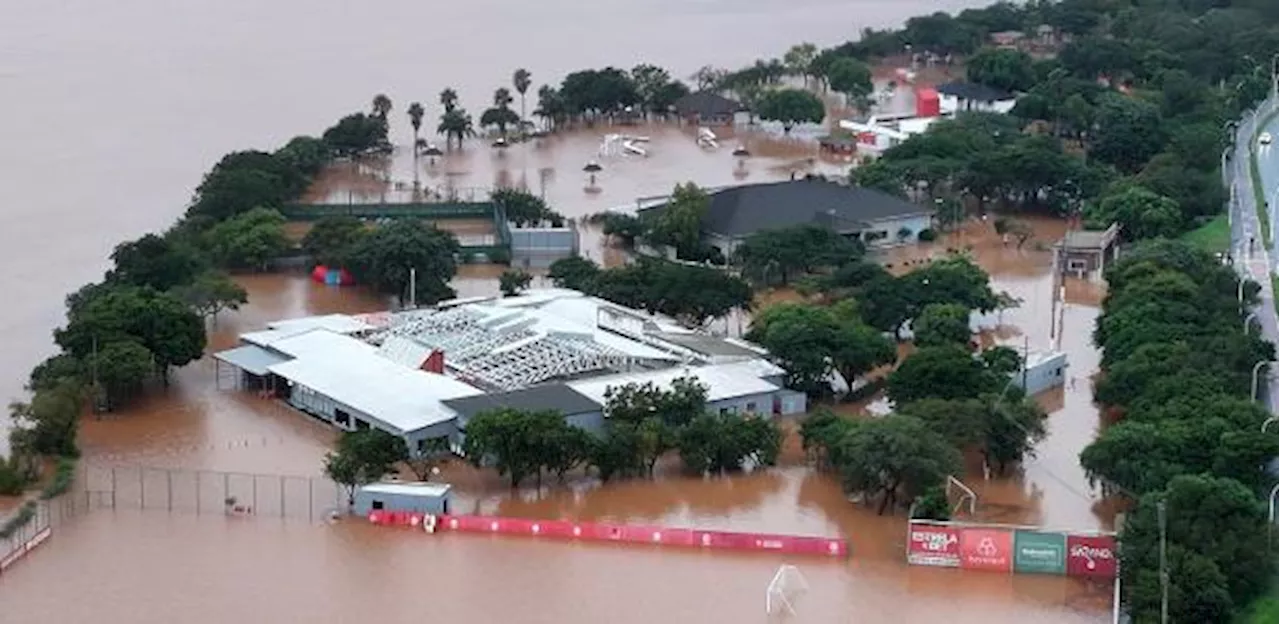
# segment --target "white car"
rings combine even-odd
[[[1263,132],[1259,137],[1258,141],[1262,145],[1270,145],[1272,142],[1272,135],[1268,132]]]

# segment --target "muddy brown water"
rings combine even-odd
[[[767,2],[541,3],[536,6],[490,0],[451,8],[397,0],[358,10],[336,2],[190,2],[178,7],[149,0],[110,6],[77,0],[32,4],[5,19],[0,57],[1,111],[8,150],[0,153],[8,194],[6,227],[0,229],[0,288],[10,296],[0,318],[7,351],[0,361],[0,395],[17,397],[30,366],[53,350],[48,332],[61,321],[63,294],[100,275],[113,244],[172,222],[209,164],[228,150],[278,145],[293,134],[313,132],[381,90],[393,97],[396,143],[411,141],[403,111],[409,99],[423,100],[432,127],[440,88],[454,86],[475,115],[517,64],[533,70],[536,85],[568,68],[652,61],[688,74],[702,64],[739,65],[803,39],[834,43],[864,26],[889,26],[912,14],[979,3]],[[348,523],[333,524],[119,510],[96,510],[65,524],[39,552],[0,578],[0,622],[420,621],[423,617],[528,622],[763,621],[764,591],[779,558],[411,533]],[[833,480],[810,472],[791,457],[779,470],[730,479],[699,480],[675,478],[598,487],[581,483],[513,496],[493,480],[458,467],[445,471],[470,509],[547,518],[564,516],[846,536],[855,555],[847,561],[796,560],[811,588],[798,607],[802,621],[1088,622],[1104,618],[1110,589],[1061,578],[1007,576],[905,566],[903,516],[882,517],[846,501]],[[698,150],[688,129],[653,126],[617,130],[651,137],[649,158],[597,156],[602,127],[498,152],[478,142],[417,172],[423,184],[478,188],[499,184],[527,185],[567,216],[583,216],[664,192],[685,179],[711,186],[742,180],[783,179],[793,171],[837,171],[808,145],[756,137],[728,138],[716,153]],[[214,365],[206,358],[176,373],[174,385],[123,413],[83,422],[85,462],[314,476],[334,432],[279,405],[216,388]],[[1077,528],[1107,527],[1107,512],[1094,509],[1075,456],[1098,426],[1086,381],[1098,357],[1088,344],[1098,293],[1084,285],[1069,284],[1065,342],[1077,385],[1040,397],[1052,411],[1050,437],[1019,475],[986,483],[970,473],[984,519]],[[238,333],[286,316],[383,310],[387,302],[360,290],[323,287],[299,275],[244,276],[252,304],[211,326],[210,350],[230,346]],[[999,287],[1026,300],[1009,313],[995,339],[1046,348],[1050,289],[1044,252],[1004,248],[977,223],[967,235]],[[464,267],[454,285],[463,296],[496,293],[499,267]],[[413,160],[402,153],[382,167],[391,191],[413,177]],[[386,181],[336,180],[329,194],[381,195]],[[582,164],[600,158],[599,193],[585,193]],[[364,43],[335,45],[335,37],[359,22]],[[742,166],[727,154],[740,139],[756,154]],[[595,237],[584,242],[590,254],[616,262]],[[1039,234],[1049,242],[1061,226],[1037,222]],[[931,249],[894,251],[893,263]],[[471,32],[486,31],[482,51]]]

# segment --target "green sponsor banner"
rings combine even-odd
[[[1063,575],[1066,571],[1066,537],[1062,534],[1018,530],[1014,536],[1014,557],[1013,568],[1016,573],[1034,573]]]

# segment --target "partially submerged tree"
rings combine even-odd
[[[356,488],[362,485],[375,482],[394,470],[394,466],[408,457],[408,450],[403,439],[378,429],[365,429],[343,433],[339,439],[335,451],[327,453],[324,459],[324,469],[327,476],[345,489],[348,499],[348,505],[354,505],[354,495]]]

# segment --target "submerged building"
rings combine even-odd
[[[784,370],[767,360],[767,352],[752,343],[691,330],[666,317],[632,309],[570,290],[548,288],[518,296],[455,300],[431,309],[367,315],[329,315],[275,322],[264,330],[242,334],[240,346],[215,354],[220,386],[229,385],[275,398],[342,430],[375,427],[404,438],[415,453],[446,446],[459,454],[466,422],[477,414],[497,408],[548,409],[561,412],[571,424],[596,432],[605,424],[605,393],[612,387],[651,382],[661,387],[682,376],[697,378],[708,389],[708,410],[763,415],[800,413],[806,409],[805,395],[783,387]]]

